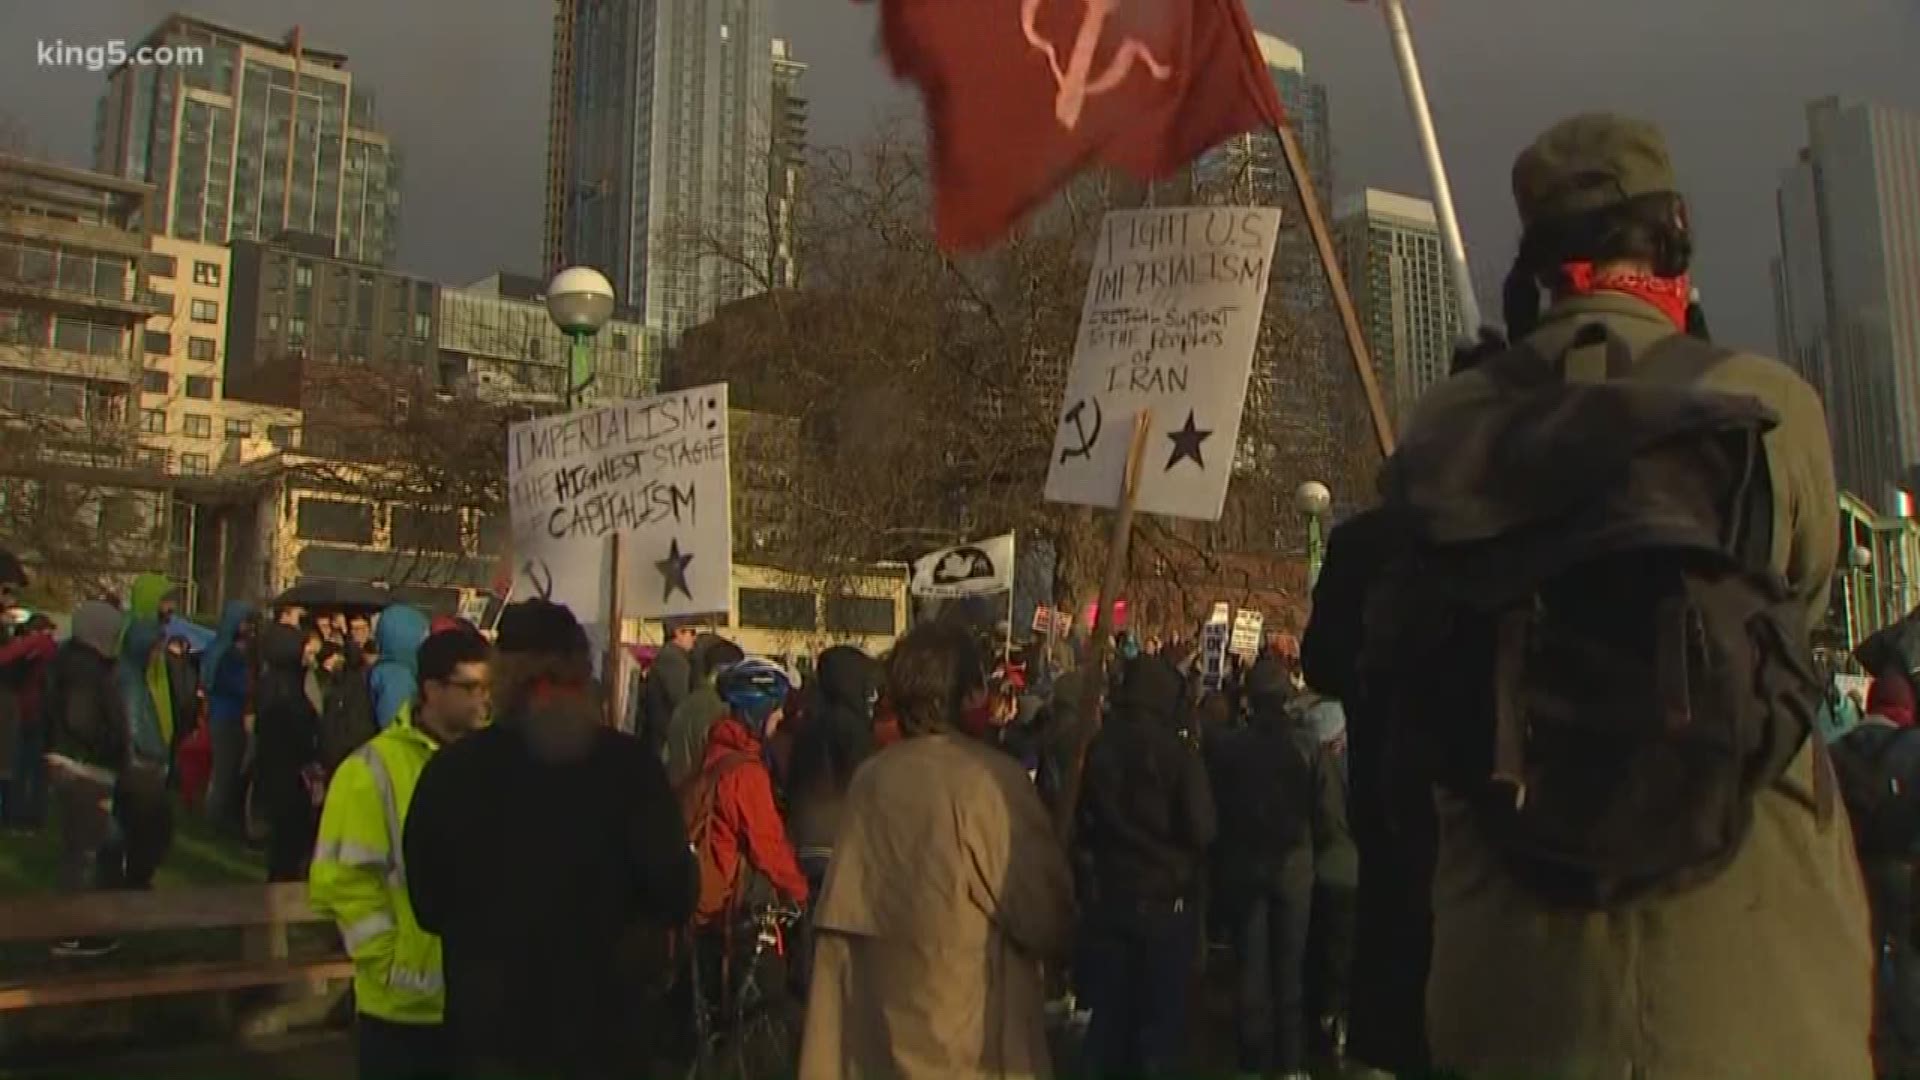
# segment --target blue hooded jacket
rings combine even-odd
[[[369,686],[373,699],[376,726],[382,731],[390,726],[395,716],[414,699],[417,693],[417,653],[429,632],[430,620],[422,611],[407,605],[393,605],[381,611],[375,634],[379,660],[368,673]]]
[[[233,649],[242,624],[256,612],[254,606],[246,601],[229,601],[225,606],[215,638],[202,657],[201,672],[202,685],[207,689],[209,720],[214,723],[237,723],[243,719],[246,711],[248,690],[247,658]]]
[[[161,639],[160,623],[149,619],[133,619],[127,624],[115,668],[115,680],[126,709],[134,757],[144,761],[165,766],[171,762],[171,751],[147,677],[148,663]]]

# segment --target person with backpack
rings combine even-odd
[[[1876,678],[1869,690],[1866,714],[1832,744],[1831,754],[1851,822],[1872,913],[1874,955],[1877,961],[1874,1054],[1878,1076],[1893,1077],[1920,1074],[1920,923],[1916,923],[1915,885],[1920,868],[1920,730],[1916,730],[1912,685],[1904,676]]]
[[[446,1020],[456,1056],[454,1076],[553,1078],[639,1076],[652,1051],[665,936],[691,913],[696,883],[682,820],[659,761],[637,737],[606,726],[587,637],[568,607],[532,599],[503,609],[491,670],[498,720],[432,758],[422,774],[405,830],[409,893],[422,928],[442,936],[447,981]],[[439,676],[438,652],[452,632],[431,636],[420,657],[423,686]],[[460,632],[467,655],[485,657],[485,643],[471,632]],[[483,683],[487,667],[475,663],[472,678]]]
[[[305,881],[318,822],[319,720],[306,688],[308,670],[317,653],[318,637],[278,622],[265,628],[259,636],[260,671],[256,685],[253,804],[268,826],[267,878],[268,882]]]
[[[50,790],[61,846],[58,882],[65,892],[118,889],[124,885],[124,846],[112,813],[114,790],[130,759],[130,731],[124,702],[116,686],[115,674],[124,615],[106,602],[90,601],[77,605],[71,619],[71,637],[60,645],[49,668],[44,694]],[[52,951],[61,956],[100,956],[119,948],[115,939],[72,939],[57,942]]]
[[[1300,724],[1294,691],[1283,670],[1274,668],[1266,681],[1248,685],[1250,725],[1227,735],[1210,760],[1221,825],[1215,850],[1215,898],[1221,920],[1230,929],[1237,966],[1235,1010],[1239,1065],[1246,1072],[1294,1077],[1306,1075],[1311,1035],[1307,994],[1308,954],[1318,861],[1347,843],[1345,791],[1337,766],[1312,732]]]
[[[1186,688],[1177,668],[1165,656],[1141,653],[1126,664],[1112,714],[1087,751],[1083,789],[1077,811],[1077,841],[1091,870],[1081,883],[1082,941],[1075,965],[1075,987],[1093,1015],[1086,1039],[1089,1071],[1098,1076],[1173,1075],[1185,1069],[1187,997],[1197,953],[1202,867],[1218,826],[1212,790],[1199,753],[1181,738]]]
[[[720,670],[715,686],[729,713],[712,726],[701,772],[681,790],[681,799],[690,838],[699,866],[699,897],[694,914],[695,931],[723,934],[731,929],[730,920],[745,904],[777,898],[792,905],[805,905],[811,890],[799,866],[775,798],[771,775],[763,758],[764,741],[778,725],[793,682],[784,669],[767,659],[749,658]]]
[[[1413,756],[1433,790],[1438,824],[1426,1024],[1434,1068],[1480,1076],[1868,1076],[1872,962],[1867,904],[1831,769],[1810,729],[1822,697],[1807,630],[1823,618],[1840,535],[1830,445],[1819,395],[1783,364],[1704,341],[1688,277],[1693,234],[1663,137],[1648,123],[1596,114],[1556,124],[1518,157],[1511,180],[1524,231],[1504,299],[1514,344],[1434,388],[1420,402],[1381,478],[1386,511],[1408,542],[1368,595],[1361,669],[1369,709],[1381,709],[1394,753]]]

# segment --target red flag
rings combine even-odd
[[[991,245],[1089,163],[1101,162],[1149,180],[1167,176],[1225,138],[1284,121],[1282,111],[1240,0],[881,0],[884,45],[897,75],[918,84],[925,99],[933,140],[938,240],[944,249],[975,249]]]

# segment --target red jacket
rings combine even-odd
[[[762,759],[762,743],[736,718],[729,715],[712,726],[703,763],[703,771],[713,771],[725,757],[736,753],[746,755],[746,760],[724,774],[715,789],[712,841],[715,860],[729,878],[736,874],[743,849],[750,864],[766,877],[782,897],[794,903],[805,903],[809,896],[808,883],[799,868],[774,798],[770,775]]]
[[[18,719],[22,727],[39,724],[42,720],[40,705],[47,669],[57,650],[57,642],[52,632],[38,632],[21,636],[0,647],[0,668],[11,668],[21,664],[25,675],[17,695]]]

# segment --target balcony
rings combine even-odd
[[[31,243],[0,240],[0,295],[9,295],[63,306],[111,311],[132,321],[170,312],[171,308],[150,289],[141,286],[130,261],[120,257]]]

